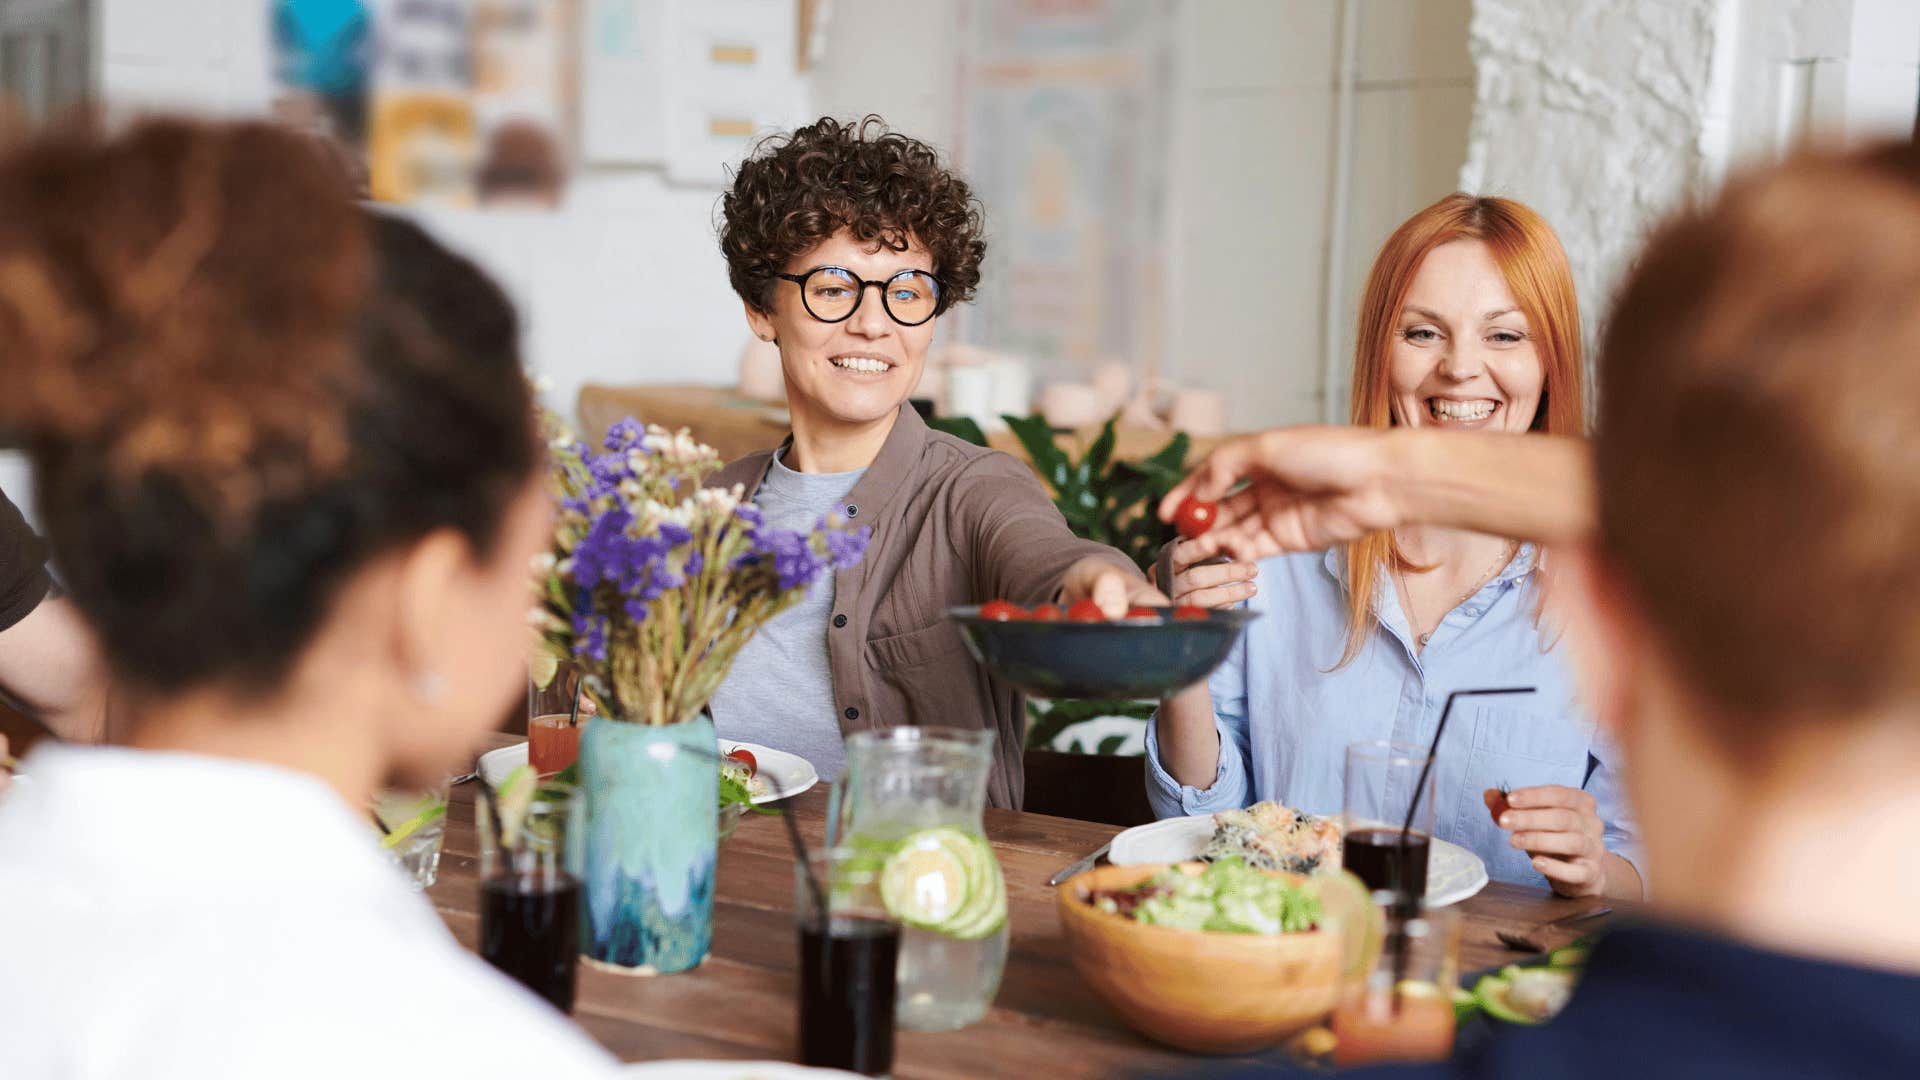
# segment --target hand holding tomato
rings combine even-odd
[[[1222,555],[1210,560],[1195,554],[1195,542],[1190,539],[1176,542],[1168,560],[1174,572],[1169,589],[1175,604],[1206,608],[1225,608],[1246,601],[1257,593],[1257,565],[1249,562],[1235,562]]]
[[[1104,619],[1119,619],[1125,617],[1129,607],[1137,605],[1165,605],[1168,599],[1136,571],[1124,570],[1111,559],[1088,555],[1069,567],[1062,580],[1060,602],[1070,606],[1079,601],[1091,601]]]

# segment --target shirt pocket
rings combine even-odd
[[[1474,725],[1462,788],[1455,796],[1453,837],[1487,862],[1490,876],[1497,880],[1535,884],[1542,880],[1525,853],[1510,846],[1510,833],[1494,824],[1483,797],[1485,789],[1559,785],[1580,789],[1586,777],[1593,731],[1591,722],[1573,716],[1506,707],[1479,707],[1472,714]]]
[[[966,646],[956,624],[944,618],[937,623],[911,631],[868,640],[865,647],[868,662],[878,672],[893,674],[939,662],[966,653]]]

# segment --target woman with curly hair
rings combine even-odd
[[[718,729],[727,737],[771,744],[804,755],[829,779],[841,772],[843,734],[902,725],[987,728],[999,736],[988,801],[998,807],[1020,806],[1025,709],[1021,695],[974,664],[944,609],[999,598],[1029,604],[1093,601],[1109,616],[1121,616],[1131,602],[1164,602],[1123,554],[1074,536],[1024,462],[930,430],[906,400],[921,376],[938,316],[973,295],[985,247],[979,202],[931,148],[869,117],[853,126],[826,119],[765,143],[740,167],[723,202],[721,246],[752,332],[779,346],[793,428],[785,444],[732,463],[714,482],[742,486],[769,522],[799,527],[836,512],[873,530],[867,557],[767,625],[741,653],[712,707]]]

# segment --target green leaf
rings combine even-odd
[[[1083,457],[1081,466],[1095,477],[1105,477],[1111,462],[1117,439],[1116,432],[1117,415],[1106,420],[1099,435]]]
[[[1178,432],[1166,446],[1141,463],[1151,469],[1155,468],[1179,471],[1184,470],[1186,459],[1191,443],[1189,436],[1184,432]]]
[[[934,430],[962,439],[977,446],[986,447],[989,443],[986,434],[975,421],[964,416],[936,417],[927,420],[928,426]]]
[[[1095,753],[1101,756],[1115,756],[1126,741],[1128,737],[1122,734],[1115,734],[1102,739],[1096,748]]]
[[[1042,416],[1016,417],[1008,415],[1003,418],[1020,442],[1039,473],[1053,488],[1056,493],[1063,493],[1069,488],[1071,467],[1067,457],[1056,444],[1053,430]]]

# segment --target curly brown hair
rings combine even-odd
[[[341,585],[372,558],[445,526],[458,530],[484,555],[496,537],[501,516],[539,463],[530,394],[519,363],[517,318],[503,294],[477,267],[446,250],[412,224],[355,207],[344,179],[308,138],[264,125],[150,120],[113,139],[80,129],[47,135],[0,156],[0,441],[28,448],[42,520],[74,600],[97,635],[119,687],[157,696],[215,683],[264,694],[279,684],[316,631]]]
[[[942,164],[936,151],[927,144],[890,130],[879,116],[870,115],[851,125],[825,117],[788,135],[770,136],[740,165],[722,202],[721,247],[734,291],[757,311],[772,312],[776,276],[793,260],[845,228],[858,240],[904,252],[914,238],[929,250],[941,288],[936,314],[973,297],[985,248],[983,211],[966,182]]]

